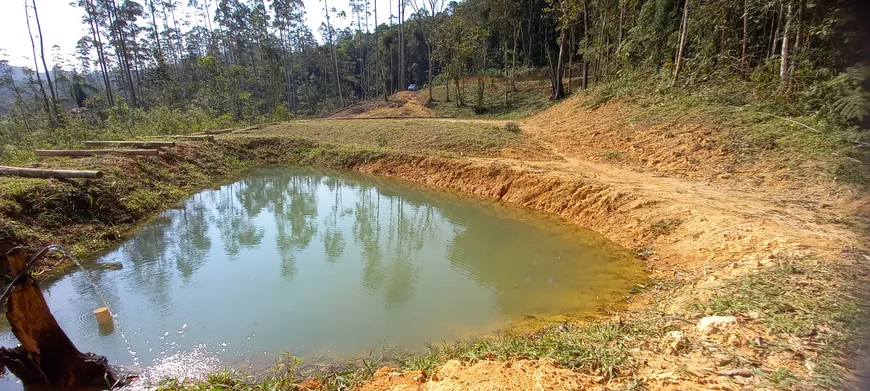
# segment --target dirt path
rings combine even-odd
[[[536,116],[520,123],[530,141],[550,151],[548,159],[532,161],[512,157],[510,153],[494,158],[475,157],[448,160],[429,157],[408,162],[396,160],[365,165],[360,170],[461,190],[555,213],[580,225],[597,230],[617,242],[644,254],[652,277],[672,281],[675,287],[670,292],[653,292],[637,297],[629,307],[631,312],[656,304],[665,315],[684,320],[698,303],[703,303],[737,278],[761,274],[787,259],[813,259],[826,271],[825,264],[844,262],[853,249],[868,250],[861,234],[842,223],[842,216],[857,215],[854,205],[868,205],[860,197],[828,185],[756,181],[722,175],[716,165],[696,164],[691,176],[626,164],[590,160],[588,133],[608,131],[599,126],[566,128]],[[806,348],[813,339],[768,335],[763,326],[748,315],[725,336],[709,336],[690,325],[669,326],[680,334],[676,343],[663,336],[661,340],[638,342],[633,358],[645,364],[629,379],[622,379],[605,386],[600,377],[561,370],[551,362],[514,361],[504,364],[485,360],[472,365],[453,361],[436,370],[432,378],[382,371],[361,390],[419,390],[522,389],[526,386],[543,390],[580,389],[609,389],[637,379],[651,389],[738,389],[768,384],[756,375],[745,377],[716,374],[714,368],[735,359],[756,363],[760,374],[786,370],[798,379],[813,379],[817,352]],[[737,341],[781,338],[789,353],[772,353]],[[518,362],[558,372],[558,381],[551,381],[538,370],[517,371],[510,368]],[[700,345],[686,350],[692,354],[675,354],[677,344],[689,340]],[[855,257],[865,272],[870,258],[866,255]],[[833,290],[843,282],[832,279],[820,282]],[[649,155],[662,154],[657,150],[648,150]],[[677,143],[692,143],[692,137]]]
[[[786,237],[799,241],[803,244],[834,251],[845,245],[857,244],[859,240],[852,231],[830,223],[830,217],[838,205],[838,197],[830,194],[820,194],[808,188],[798,192],[757,186],[749,188],[743,184],[725,181],[715,182],[669,177],[657,173],[641,172],[609,164],[592,162],[578,157],[572,150],[553,142],[554,135],[530,121],[523,124],[524,131],[547,147],[560,159],[555,161],[530,163],[516,162],[511,164],[527,164],[531,167],[586,176],[632,192],[644,193],[683,209],[690,221],[693,214],[703,213],[695,223],[683,228],[693,232],[713,229],[714,233],[745,230],[756,236],[769,238]]]
[[[342,109],[331,116],[333,118],[394,118],[405,117],[410,118],[431,117],[435,117],[436,113],[425,105],[421,98],[414,91],[400,91],[390,96],[388,101],[381,98],[374,98],[363,101]]]

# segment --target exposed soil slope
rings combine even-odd
[[[387,101],[381,98],[374,98],[357,103],[342,109],[331,116],[333,118],[408,118],[435,117],[436,113],[432,110],[426,107],[422,98],[412,91],[400,91],[390,96]]]
[[[600,377],[580,375],[564,368],[560,368],[554,359],[542,359],[540,360],[519,360],[506,362],[485,360],[474,363],[452,360],[443,365],[435,372],[429,375],[421,371],[399,373],[396,368],[384,367],[377,371],[371,380],[364,389],[398,391],[505,391],[528,390],[582,390],[604,389]]]
[[[656,339],[638,343],[632,359],[644,363],[631,378],[653,389],[740,389],[748,386],[779,388],[769,381],[771,374],[787,374],[788,383],[812,387],[820,380],[816,362],[825,360],[814,346],[828,344],[832,337],[819,330],[780,332],[782,319],[800,319],[822,313],[824,304],[807,302],[811,307],[792,314],[769,308],[776,297],[763,296],[731,307],[743,308],[725,330],[710,332],[693,326],[703,315],[732,315],[735,310],[705,304],[723,300],[720,294],[768,278],[798,285],[775,294],[805,299],[814,295],[827,295],[824,300],[864,300],[850,280],[853,276],[867,283],[869,258],[864,234],[843,223],[866,225],[866,200],[860,192],[828,182],[791,180],[787,175],[761,181],[753,177],[765,172],[765,162],[739,164],[752,171],[735,176],[725,175],[739,158],[729,149],[704,148],[705,136],[716,133],[699,124],[678,124],[647,127],[624,136],[626,124],[618,103],[591,110],[562,111],[560,105],[521,124],[525,133],[550,149],[552,160],[532,162],[505,158],[444,159],[435,157],[387,157],[361,165],[358,170],[451,188],[551,212],[602,233],[647,258],[652,278],[667,282],[633,300],[636,313],[651,305],[660,313],[659,321],[670,319]],[[451,372],[454,380],[468,389],[502,387],[520,379],[514,376],[497,386],[489,386],[491,380],[471,367]],[[606,165],[601,153],[617,147],[631,151],[626,159]],[[813,271],[813,276],[783,274],[782,266]],[[361,388],[366,391],[390,389],[377,381]],[[846,360],[835,365],[858,370],[854,363]],[[556,386],[542,389],[579,389],[584,387]],[[583,374],[568,375],[582,384]],[[435,387],[431,381],[420,388]]]

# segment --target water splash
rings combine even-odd
[[[86,279],[99,297],[102,303],[106,308],[110,308],[110,312],[112,317],[112,322],[115,329],[118,333],[125,344],[128,352],[131,356],[133,365],[138,367],[139,361],[137,356],[125,334],[117,318],[118,314],[111,310],[111,307],[108,302],[103,293],[100,289],[96,281],[89,272],[78,259],[61,246],[57,245],[52,245],[47,247],[49,251],[54,251],[59,253],[73,261],[81,270]]]
[[[151,390],[162,381],[169,379],[176,379],[181,382],[203,380],[210,374],[221,367],[222,363],[211,353],[205,345],[200,344],[192,347],[188,352],[177,352],[154,361],[151,365],[143,369],[141,373],[137,374],[137,380],[124,387],[124,391],[142,391]]]

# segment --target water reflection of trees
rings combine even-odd
[[[284,277],[291,278],[296,271],[297,254],[309,246],[317,232],[317,203],[316,188],[319,183],[319,178],[307,176],[293,176],[288,179],[274,182],[277,194],[270,195],[269,200],[275,203],[273,207],[276,230],[276,244],[281,257],[281,272]]]
[[[234,259],[243,251],[258,248],[274,223],[275,246],[282,276],[290,280],[298,271],[297,263],[314,242],[322,245],[322,253],[310,253],[313,261],[337,262],[349,250],[359,255],[362,266],[361,283],[365,291],[380,298],[388,308],[398,308],[413,296],[424,262],[428,258],[438,262],[447,257],[455,268],[503,293],[510,292],[516,273],[535,275],[535,265],[518,261],[509,268],[493,259],[514,260],[536,258],[530,246],[481,246],[482,243],[515,243],[534,238],[517,236],[521,230],[497,226],[477,206],[440,198],[397,184],[359,180],[352,175],[322,175],[310,172],[280,172],[269,171],[217,189],[201,193],[188,200],[181,209],[173,210],[144,228],[124,245],[123,252],[132,261],[130,275],[137,285],[149,287],[150,301],[170,302],[172,273],[166,268],[171,263],[182,280],[190,279],[207,260],[215,240],[220,242],[225,255]]]
[[[221,187],[218,191],[210,193],[215,198],[213,203],[216,213],[212,214],[212,220],[220,235],[226,253],[231,259],[235,259],[242,249],[250,249],[259,245],[264,235],[264,229],[256,225],[252,219],[257,213],[251,213],[252,209],[258,211],[256,202],[251,195],[256,193],[257,184],[264,182],[252,179]],[[247,193],[252,184],[256,191],[252,193]]]
[[[183,279],[188,280],[204,263],[211,247],[211,239],[208,234],[209,224],[209,218],[202,194],[194,196],[184,204],[184,208],[179,211],[175,221],[173,232],[177,239],[173,251],[176,267]]]
[[[363,272],[363,285],[371,294],[383,290],[385,304],[390,308],[395,308],[408,301],[413,295],[418,280],[427,241],[434,247],[438,245],[432,240],[438,235],[439,227],[436,221],[437,210],[426,204],[370,186],[360,185],[358,192],[353,229],[354,236],[362,251],[364,265]],[[388,216],[381,216],[382,201],[387,209]]]
[[[127,276],[133,281],[135,286],[142,287],[149,287],[145,291],[149,301],[159,309],[166,309],[171,300],[171,274],[167,267],[169,261],[166,250],[171,241],[171,234],[173,226],[173,220],[171,216],[177,213],[177,210],[171,210],[144,227],[126,242],[121,251],[129,261],[129,264],[125,264]]]
[[[330,263],[334,263],[340,258],[344,251],[346,244],[343,233],[338,226],[339,217],[343,217],[343,206],[342,189],[345,184],[334,178],[330,177],[324,177],[321,182],[332,194],[333,198],[329,213],[323,222],[324,230],[321,239],[323,243],[326,260]]]

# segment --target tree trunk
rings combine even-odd
[[[748,39],[748,22],[749,4],[749,0],[744,0],[742,20],[743,24],[742,43],[741,56],[740,65],[741,71],[746,72],[748,71],[747,53]]]
[[[13,176],[31,178],[101,178],[104,174],[100,171],[59,170],[14,167],[6,166],[0,166],[0,175]]]
[[[151,15],[152,23],[152,33],[157,47],[157,51],[155,55],[158,65],[162,65],[164,60],[161,46],[159,33],[157,29],[156,18],[156,11],[154,5],[154,0],[149,0],[149,6]],[[209,0],[206,0],[206,4]]]
[[[106,3],[109,7],[108,13],[110,26],[109,27],[116,41],[116,52],[120,68],[123,75],[126,80],[129,93],[130,102],[133,107],[137,107],[138,105],[132,78],[132,74],[130,65],[129,52],[126,43],[126,37],[122,29],[119,28],[118,17],[118,10],[116,2],[113,0]]]
[[[588,88],[589,60],[588,62],[588,8],[587,1],[583,0],[583,7],[584,41],[583,50],[582,83],[582,87],[584,90]]]
[[[804,13],[805,5],[805,0],[799,0],[799,5],[798,12],[795,18],[795,39],[793,44],[790,50],[791,52],[789,57],[793,57],[801,51],[801,47],[802,29],[803,25],[802,21]],[[795,69],[798,65],[794,60],[790,60],[789,69],[789,78],[793,80]]]
[[[560,36],[559,43],[559,51],[555,66],[551,65],[552,79],[552,94],[550,98],[552,100],[557,100],[563,98],[565,94],[562,79],[564,64],[563,60],[567,30],[563,29]],[[547,50],[549,53],[549,45],[547,45]],[[551,54],[547,54],[548,58],[550,58]],[[550,60],[550,61],[552,65],[552,60]]]
[[[673,85],[677,82],[682,65],[683,61],[683,55],[687,38],[688,22],[689,8],[690,4],[690,0],[685,0],[683,18],[682,18],[680,38],[679,45],[676,57],[675,66],[674,76],[672,82]]]
[[[775,28],[772,35],[771,44],[768,54],[768,59],[771,59],[777,51],[778,46],[777,46],[780,34],[780,29],[782,25],[782,21],[783,5],[781,1],[779,3],[780,7],[779,11],[774,18]]]
[[[446,96],[445,102],[451,102],[450,91],[450,82],[449,78],[445,81]]]
[[[155,141],[151,142],[145,141],[85,141],[85,146],[122,146],[144,148],[153,148],[174,147],[176,142],[166,141]]]
[[[505,39],[503,43],[504,55],[504,105],[507,106],[509,105],[509,99],[510,85],[509,76],[507,40]]]
[[[525,52],[526,67],[531,69],[532,65],[533,45],[532,30],[532,26],[534,18],[533,5],[533,1],[529,0],[529,8],[527,30],[528,42],[528,46],[524,48],[526,53]]]
[[[45,58],[44,42],[41,25],[35,0],[31,0],[34,12],[35,19],[39,36],[40,48],[40,56],[46,78],[52,98],[52,109],[56,122],[58,119],[57,108],[58,102],[57,93],[48,70],[47,64]]]
[[[623,27],[625,7],[624,4],[624,0],[620,0],[618,4],[619,8],[618,32],[617,43],[617,47],[615,53],[617,57],[619,56],[621,49],[623,37]]]
[[[596,59],[595,75],[595,79],[594,81],[596,85],[604,79],[604,75],[606,71],[606,53],[605,49],[606,25],[606,16],[604,12],[601,12],[601,20],[600,25]]]
[[[326,15],[326,20],[329,40],[331,45],[333,58],[334,62],[337,91],[338,92],[340,105],[344,105],[340,82],[340,77],[335,44],[333,39],[331,25],[330,26],[329,9],[326,0],[324,0],[324,7]]]
[[[458,74],[454,79],[455,87],[456,85],[457,95],[457,107],[463,107],[464,105],[462,94],[462,87],[460,83],[461,74]]]
[[[399,83],[398,90],[403,90],[407,88],[405,70],[405,57],[404,16],[405,0],[398,0],[399,32],[399,60],[398,69]]]
[[[159,151],[155,149],[144,149],[140,150],[134,149],[128,150],[35,150],[33,151],[36,156],[92,156],[110,154],[116,154],[132,156],[155,156],[159,155]]]
[[[789,1],[786,8],[785,23],[783,34],[781,53],[780,77],[784,85],[788,84],[787,76],[788,76],[790,41],[791,26],[792,2]]]
[[[485,75],[484,73],[487,68],[486,65],[486,54],[484,53],[482,57],[482,64],[481,68],[477,70],[478,75],[477,78],[478,81],[477,86],[477,102],[476,106],[478,110],[482,110],[484,107],[483,103],[485,90]]]
[[[25,1],[25,10],[26,22],[30,39],[32,50],[34,64],[34,68],[40,91],[43,99],[44,107],[50,125],[53,129],[56,123],[54,114],[53,105],[49,101],[48,96],[45,91],[43,82],[41,77],[37,60],[37,56],[35,42],[33,38],[29,20],[28,4]]]
[[[567,79],[568,79],[566,92],[569,94],[571,93],[573,76],[573,62],[575,50],[574,51],[575,43],[575,31],[572,25],[571,31],[570,35],[571,34],[569,50],[570,50],[569,55],[567,71]]]
[[[97,50],[98,60],[101,70],[103,80],[106,91],[107,102],[109,106],[114,106],[114,99],[111,87],[111,82],[109,75],[102,43],[101,34],[99,31],[99,24],[96,18],[97,12],[96,8],[90,0],[85,0],[87,8],[86,12],[87,12],[93,38],[93,43]]]
[[[376,94],[380,94],[380,89],[383,88],[384,90],[384,100],[387,101],[387,93],[384,79],[383,78],[383,73],[381,69],[380,47],[378,31],[377,0],[374,3],[374,14],[375,32],[374,36],[375,42],[375,65],[377,77],[376,88]]]
[[[518,43],[518,39],[519,26],[514,28],[513,35],[513,44],[512,59],[510,81],[510,86],[511,92],[517,92],[516,83],[516,67],[517,57]]]
[[[433,46],[431,40],[432,40],[431,31],[430,33],[429,42],[427,45],[428,69],[428,100],[431,101],[433,100],[433,69],[432,58]]]
[[[285,28],[281,28],[279,31],[279,37],[282,47],[281,53],[282,57],[283,68],[285,76],[285,80],[287,96],[288,109],[293,110],[294,114],[296,111],[296,102],[293,101],[292,79],[291,70],[287,53],[290,45],[286,45],[288,40],[285,37]],[[289,30],[287,34],[289,37]]]
[[[394,93],[394,79],[393,75],[394,61],[394,52],[395,42],[391,42],[389,58],[390,58],[390,64],[388,72],[387,71],[389,82],[389,92],[385,94],[385,100],[388,100],[388,95]],[[393,25],[392,24],[392,0],[390,0],[388,9],[390,14],[389,21],[389,30],[392,38]]]
[[[13,333],[22,344],[14,349],[0,348],[0,362],[8,368],[25,386],[44,386],[50,389],[71,388],[94,386],[113,388],[123,385],[114,370],[109,367],[107,358],[90,353],[81,353],[73,344],[61,328],[51,313],[36,281],[26,273],[26,263],[23,252],[19,247],[6,254],[12,274],[16,275],[25,270],[22,276],[11,287],[6,315]]]

